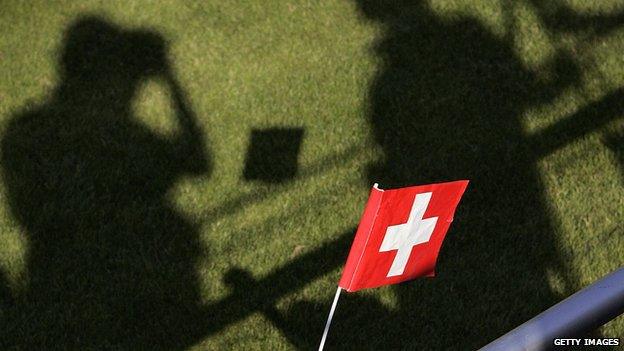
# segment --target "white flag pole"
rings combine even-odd
[[[325,327],[323,335],[321,340],[320,345],[318,350],[321,351],[323,350],[326,339],[328,332],[337,304],[340,294],[342,290],[340,287],[338,287],[333,301],[327,321]]]

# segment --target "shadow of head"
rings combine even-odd
[[[70,80],[75,79],[96,81],[100,79],[115,76],[137,79],[164,71],[167,67],[166,50],[167,45],[163,37],[157,33],[146,30],[125,30],[97,17],[89,16],[78,20],[67,29],[60,65],[62,79]]]
[[[417,12],[430,11],[426,6],[427,3],[421,0],[414,1],[406,0],[387,1],[381,0],[355,0],[361,13],[368,19],[383,22],[390,22],[402,18],[408,18]]]

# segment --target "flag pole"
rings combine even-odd
[[[342,290],[341,287],[338,287],[331,307],[329,315],[327,320],[322,338],[318,350],[321,351],[323,350],[326,339],[328,332],[337,304],[340,294]]]

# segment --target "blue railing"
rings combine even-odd
[[[574,294],[489,344],[480,349],[486,351],[512,351],[516,350],[531,351],[550,349],[562,343],[561,339],[578,337],[592,331],[623,313],[624,313],[624,267],[606,276],[600,280]]]

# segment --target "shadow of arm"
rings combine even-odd
[[[175,113],[181,128],[181,132],[175,142],[175,158],[183,164],[186,171],[195,174],[206,174],[210,172],[211,168],[211,163],[210,156],[206,151],[206,145],[202,131],[197,122],[196,116],[191,109],[186,96],[178,81],[170,71],[165,74],[165,80],[171,89]]]
[[[604,36],[617,29],[624,23],[624,11],[620,11],[613,13],[600,14],[588,13],[579,13],[567,7],[561,6],[553,7],[546,2],[534,0],[533,4],[537,10],[542,20],[551,31],[562,33],[573,33],[584,32],[590,35],[599,36]]]
[[[344,232],[331,241],[310,252],[304,254],[259,279],[255,279],[247,272],[236,268],[226,274],[225,280],[232,290],[230,294],[225,297],[206,306],[198,312],[193,332],[187,331],[195,342],[215,334],[229,326],[257,312],[269,312],[269,318],[276,316],[271,314],[277,301],[287,295],[297,291],[318,278],[332,272],[341,266],[346,260],[346,256],[354,235],[354,229]]]
[[[536,159],[540,159],[552,153],[562,147],[597,130],[613,120],[624,116],[624,88],[620,88],[609,94],[598,102],[591,103],[575,113],[547,128],[533,135],[529,139],[530,144],[534,149],[534,155]]]

